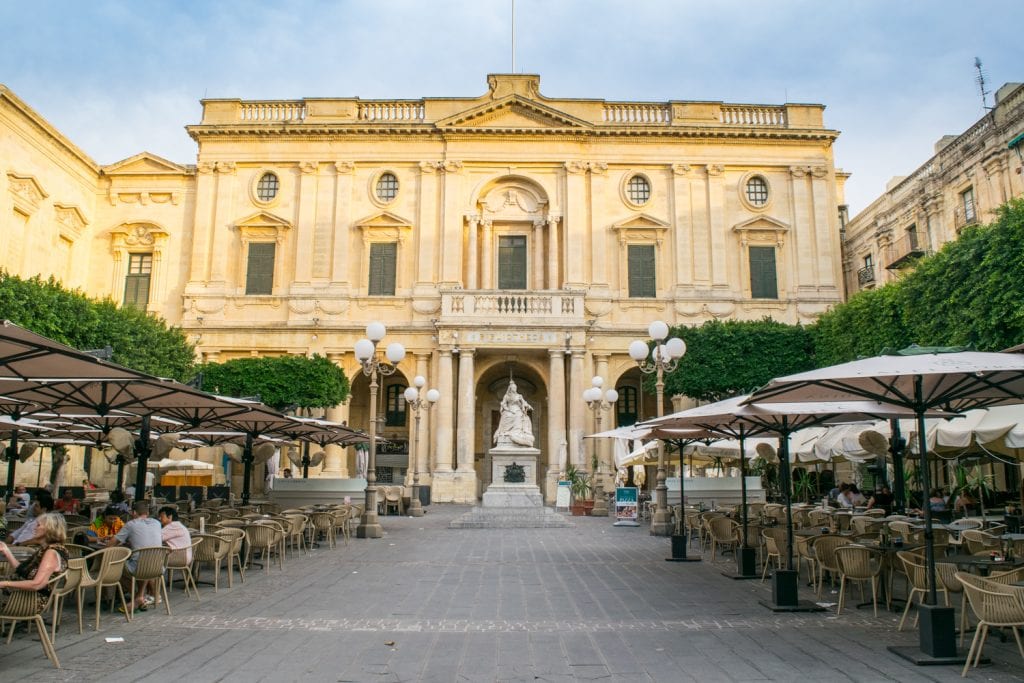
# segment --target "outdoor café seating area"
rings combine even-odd
[[[35,600],[35,591],[10,590],[12,596],[0,608],[0,622],[8,643],[15,637],[40,638],[44,654],[59,668],[54,642],[68,629],[104,631],[113,619],[130,622],[139,616],[131,599],[137,581],[152,580],[157,582],[153,603],[141,608],[159,615],[172,615],[175,603],[185,600],[217,600],[219,596],[245,580],[247,570],[294,572],[310,552],[343,552],[363,512],[362,505],[319,505],[283,510],[269,502],[232,503],[223,499],[208,499],[191,511],[184,504],[178,513],[179,521],[188,528],[192,545],[186,549],[159,547],[134,549],[137,562],[133,572],[127,562],[134,550],[124,547],[109,547],[88,537],[88,519],[79,516],[67,515],[68,537],[81,543],[66,543],[70,558],[67,569],[49,580],[50,592],[46,601]],[[12,567],[0,557],[0,580],[10,577]],[[157,497],[150,501],[153,509],[178,506]],[[32,548],[15,547],[16,558],[22,560],[33,552]],[[28,631],[15,631],[20,622],[31,622]],[[125,589],[123,581],[130,581],[131,589]]]
[[[836,508],[798,504],[791,511],[794,565],[802,591],[819,607],[837,611],[866,608],[878,619],[890,611],[900,615],[898,631],[917,626],[919,610],[928,589],[925,568],[925,525],[920,515],[887,514],[883,509],[840,510]],[[959,646],[971,641],[964,672],[979,662],[992,628],[1009,628],[1020,644],[1018,629],[1024,627],[1024,534],[1010,532],[1002,515],[967,516],[950,522],[933,524],[932,536],[934,559],[939,581],[937,588],[942,603],[955,609]],[[676,506],[673,511],[678,534],[687,533],[691,549],[698,549],[706,560],[723,564],[736,562],[736,549],[744,543],[740,506],[724,506],[714,509]],[[766,582],[772,573],[785,568],[789,530],[785,505],[753,503],[747,505],[747,545],[756,552],[758,572],[752,579]]]

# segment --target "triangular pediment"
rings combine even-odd
[[[109,175],[182,175],[187,173],[186,168],[148,152],[144,152],[103,167],[103,172]]]
[[[788,224],[769,216],[758,216],[734,225],[732,229],[737,232],[763,230],[780,232],[778,231],[786,232],[791,228]]]
[[[279,217],[264,211],[260,211],[250,216],[235,223],[236,227],[242,228],[249,227],[264,227],[287,228],[291,228],[291,223]]]
[[[640,214],[613,225],[613,228],[617,230],[633,230],[637,229],[641,230],[645,229],[664,230],[671,226],[669,223],[646,214]]]
[[[518,95],[512,95],[501,99],[486,103],[438,121],[436,125],[440,128],[459,129],[463,128],[474,129],[516,130],[529,129],[543,130],[572,128],[579,129],[592,127],[589,123],[541,103]]]
[[[411,227],[412,222],[388,211],[383,211],[378,213],[368,216],[356,222],[357,227],[390,228],[404,228]]]

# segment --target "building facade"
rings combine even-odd
[[[995,107],[959,136],[944,136],[935,146],[935,155],[908,176],[892,178],[884,194],[846,224],[843,242],[843,271],[847,294],[882,285],[896,278],[920,257],[934,252],[947,242],[955,240],[964,227],[993,221],[996,208],[1010,199],[1024,194],[1022,151],[1024,144],[1024,84],[1010,82],[996,92]]]
[[[409,461],[408,444],[420,444],[411,458],[436,501],[472,502],[489,482],[488,450],[498,421],[499,402],[511,377],[530,404],[545,494],[552,501],[555,479],[567,461],[592,469],[591,416],[581,396],[595,374],[619,390],[620,400],[603,422],[605,428],[654,415],[657,409],[626,349],[657,318],[674,325],[698,325],[712,318],[758,319],[767,316],[789,323],[810,322],[842,298],[839,213],[844,176],[834,166],[832,145],[839,133],[824,126],[822,105],[741,105],[702,101],[630,102],[545,97],[537,75],[490,75],[487,92],[478,97],[406,100],[316,99],[285,101],[204,100],[202,121],[186,128],[199,147],[195,165],[180,165],[146,153],[100,167],[8,90],[0,88],[0,221],[0,264],[14,274],[56,276],[70,286],[149,310],[186,329],[203,360],[218,361],[259,354],[324,354],[343,368],[353,383],[349,402],[327,411],[327,417],[365,428],[369,413],[369,389],[352,349],[370,321],[382,321],[389,329],[383,344],[401,342],[408,354],[380,388],[381,431],[392,443],[378,463],[378,482],[400,477]],[[417,374],[442,395],[415,437],[401,393]],[[355,476],[355,454],[330,450],[321,476]],[[608,472],[608,453],[599,446],[598,458]]]

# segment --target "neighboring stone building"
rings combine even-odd
[[[935,146],[935,155],[908,176],[891,179],[884,193],[848,223],[843,244],[843,271],[848,295],[890,282],[922,256],[934,252],[947,242],[955,239],[964,226],[991,222],[996,208],[1010,199],[1024,194],[1022,153],[1024,144],[1024,84],[1010,82],[996,92],[996,106],[960,136],[944,136]]]
[[[808,322],[842,299],[839,208],[845,176],[834,169],[832,145],[839,133],[823,126],[823,105],[740,105],[698,101],[644,103],[542,97],[537,75],[492,75],[482,97],[383,101],[326,98],[295,101],[204,100],[202,122],[186,129],[199,145],[196,165],[181,165],[144,153],[109,166],[98,166],[5,88],[0,88],[0,264],[15,273],[53,275],[73,287],[151,310],[188,331],[203,359],[222,361],[246,355],[322,353],[337,362],[353,381],[353,398],[326,415],[363,428],[368,417],[368,387],[351,350],[369,322],[380,319],[409,355],[380,388],[384,435],[393,441],[378,458],[378,482],[403,475],[410,427],[401,392],[416,374],[441,391],[441,401],[422,423],[420,467],[436,501],[475,501],[491,474],[485,457],[510,375],[531,405],[544,492],[551,501],[560,452],[589,470],[588,415],[581,396],[594,374],[619,390],[620,400],[606,427],[655,414],[654,398],[641,390],[641,374],[626,352],[630,340],[646,337],[650,320],[695,326],[715,317]],[[354,474],[354,455],[331,451],[321,474],[338,477]]]

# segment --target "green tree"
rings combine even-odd
[[[948,243],[936,254],[919,260],[912,271],[902,278],[883,287],[859,293],[822,316],[812,329],[816,361],[821,366],[853,360],[858,357],[876,355],[885,348],[903,348],[913,343],[923,346],[950,346],[971,345],[982,351],[997,351],[1024,341],[1024,280],[1019,276],[1024,270],[1024,199],[1015,199],[999,208],[995,222],[990,225],[966,228],[956,240]]]
[[[25,279],[0,271],[0,316],[39,334],[77,349],[86,350],[112,346],[114,363],[154,375],[184,380],[193,375],[194,349],[180,328],[169,327],[163,319],[131,307],[120,308],[111,300],[94,300],[78,290],[67,290],[53,278],[46,280],[36,277]]]
[[[799,372],[813,368],[812,341],[807,329],[798,325],[788,325],[767,318],[757,321],[710,321],[699,327],[676,327],[671,333],[683,339],[687,345],[687,352],[680,361],[677,369],[665,377],[666,395],[682,394],[704,401],[715,401],[752,390],[764,384],[774,377]]]
[[[349,396],[349,382],[343,371],[326,357],[316,354],[311,357],[290,355],[286,356],[245,358],[235,359],[222,363],[210,363],[199,367],[203,377],[202,388],[218,394],[237,397],[258,395],[263,403],[279,410],[293,406],[299,408],[325,408],[334,406],[344,401]]]

